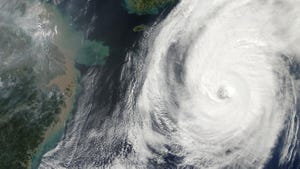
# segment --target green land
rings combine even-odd
[[[173,4],[178,1],[176,0],[124,0],[125,6],[129,13],[132,14],[142,15],[149,14],[158,14],[160,10],[169,5]]]
[[[147,26],[143,24],[140,25],[136,26],[133,28],[134,33],[135,32],[141,32],[145,30]]]
[[[79,89],[77,82],[79,74],[74,65],[75,63],[91,66],[104,64],[109,54],[109,47],[102,42],[86,40],[81,32],[75,31],[69,25],[69,19],[62,15],[56,7],[48,3],[41,2],[39,7],[43,9],[42,13],[37,14],[41,20],[46,20],[57,26],[57,35],[50,41],[44,42],[43,47],[36,45],[35,40],[31,35],[22,30],[22,28],[10,21],[2,20],[5,24],[0,25],[0,128],[0,169],[26,169],[30,168],[37,169],[44,154],[55,147],[63,134],[64,128],[71,111],[72,111],[74,102]],[[28,0],[21,3],[22,8],[19,9],[22,15],[27,14],[31,5],[39,2],[36,0]],[[44,53],[43,57],[37,57],[39,53]],[[14,59],[19,62],[7,62]]]
[[[1,152],[0,157],[0,168],[4,169],[9,168],[18,169],[27,168],[30,162],[33,153],[43,140],[43,132],[55,121],[58,114],[60,113],[61,107],[64,103],[63,98],[59,91],[54,88],[50,89],[40,89],[36,84],[36,77],[31,67],[23,66],[25,67],[3,72],[1,74],[1,81],[2,81],[0,97],[0,148]]]

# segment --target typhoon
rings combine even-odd
[[[299,168],[299,116],[300,32],[300,1],[296,0],[181,0],[166,18],[159,20],[148,30],[136,49],[129,52],[119,80],[122,84],[120,90],[121,96],[116,106],[99,105],[92,101],[101,72],[91,69],[84,78],[85,93],[78,101],[78,108],[63,138],[56,148],[48,152],[43,158],[40,168],[135,168],[139,169],[150,168],[168,168],[235,169],[274,168],[294,169]]]

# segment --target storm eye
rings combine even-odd
[[[217,94],[216,92],[218,98],[223,100],[228,99],[232,97],[233,93],[232,89],[231,89],[227,87],[221,86],[223,87],[221,87],[217,90]]]

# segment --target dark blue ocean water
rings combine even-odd
[[[106,105],[110,105],[110,109],[103,113],[108,116],[116,103],[121,100],[123,95],[122,90],[120,92],[120,87],[125,86],[119,80],[123,63],[126,62],[126,54],[142,36],[142,33],[133,32],[134,27],[141,24],[152,25],[158,17],[164,17],[172,7],[157,15],[146,15],[140,16],[133,14],[129,14],[124,7],[122,0],[93,0],[89,1],[83,0],[66,0],[58,6],[65,14],[72,18],[74,28],[84,31],[87,39],[101,41],[110,47],[111,52],[106,64],[95,68],[100,72],[98,80],[99,88],[94,96],[94,100],[99,106]],[[300,169],[300,158],[298,153],[293,163],[287,163],[283,165],[279,166],[280,153],[284,143],[283,142],[284,135],[286,131],[283,130],[277,144],[273,150],[272,156],[267,164],[266,163],[265,169]],[[184,157],[179,157],[172,154],[170,149],[170,153],[165,154],[163,158],[166,162],[158,165],[155,160],[149,159],[149,168],[176,168],[180,163]],[[77,68],[84,74],[90,67],[85,66],[78,64]],[[292,71],[295,75],[299,75],[300,71],[299,67],[295,66]],[[297,111],[300,112],[300,104],[298,102]],[[185,168],[195,168],[195,166],[188,166]],[[116,146],[116,151],[118,150],[118,146]],[[127,152],[130,153],[130,147]],[[152,153],[156,153],[154,149]]]

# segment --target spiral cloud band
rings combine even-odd
[[[297,113],[297,99],[299,91],[299,82],[296,68],[300,60],[300,16],[300,1],[296,0],[231,0],[182,0],[163,21],[155,25],[146,35],[140,46],[139,52],[132,52],[128,54],[128,61],[123,69],[121,80],[128,82],[127,90],[123,102],[112,113],[111,117],[105,117],[103,124],[89,132],[87,141],[76,141],[83,124],[74,125],[74,129],[66,134],[66,138],[60,143],[56,149],[45,155],[41,166],[66,166],[73,166],[80,161],[80,153],[87,153],[84,146],[93,143],[98,148],[91,153],[99,159],[109,159],[107,163],[95,164],[88,164],[82,160],[80,164],[94,168],[108,167],[117,168],[163,168],[167,166],[177,168],[208,168],[212,169],[227,168],[264,168],[274,155],[275,149],[278,157],[278,166],[284,166],[293,163],[299,154],[299,144],[297,140],[299,136],[299,113]],[[74,119],[80,124],[85,112],[80,109]],[[120,153],[114,153],[116,142],[123,142]],[[68,159],[63,157],[64,152],[68,152]],[[56,164],[51,164],[53,159],[57,160]],[[94,160],[85,155],[84,159]],[[90,73],[86,78],[92,77]],[[85,103],[83,99],[79,104]]]
[[[169,135],[162,142],[182,146],[177,155],[185,157],[181,165],[193,165],[202,168],[222,168],[226,167],[243,168],[261,168],[269,158],[287,118],[294,119],[296,98],[294,80],[287,68],[286,57],[290,59],[289,55],[299,52],[297,48],[299,44],[299,33],[296,31],[300,23],[296,15],[297,10],[295,6],[300,4],[293,1],[264,1],[207,1],[192,0],[181,2],[165,21],[161,24],[148,54],[147,73],[138,101],[138,109],[157,124],[160,132]],[[298,124],[290,121],[292,130],[290,135],[297,135]],[[294,151],[283,153],[282,158],[294,155]],[[291,138],[287,138],[287,144],[295,144]],[[294,16],[293,20],[285,18]]]

